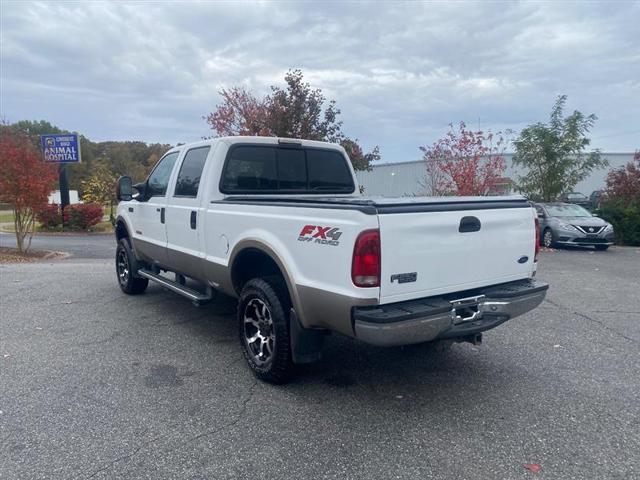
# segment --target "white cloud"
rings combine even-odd
[[[520,128],[531,122],[544,121],[557,94],[568,93],[569,106],[601,117],[593,133],[594,145],[611,150],[628,150],[640,146],[640,42],[637,31],[640,3],[396,3],[135,3],[34,3],[3,1],[2,6],[2,115],[9,119],[43,118],[96,139],[134,139],[174,142],[195,140],[208,133],[201,116],[214,109],[220,88],[241,84],[264,95],[272,84],[280,84],[288,68],[302,68],[308,81],[336,100],[343,113],[345,130],[369,146],[379,143],[386,161],[415,158],[419,144],[431,143],[446,130],[447,123],[461,120],[495,129]]]

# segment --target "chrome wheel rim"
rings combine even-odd
[[[266,303],[258,298],[253,298],[246,304],[243,319],[243,328],[245,345],[254,362],[261,366],[267,364],[272,358],[275,345],[275,331],[271,313]]]
[[[126,285],[128,281],[129,277],[129,264],[127,254],[123,249],[118,252],[116,263],[117,269],[118,279],[121,285]]]
[[[551,231],[547,230],[544,234],[543,241],[545,247],[550,247],[553,239]]]

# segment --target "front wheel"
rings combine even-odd
[[[290,304],[286,288],[281,280],[276,277],[267,279],[255,278],[245,284],[240,297],[238,307],[238,316],[240,341],[246,361],[251,369],[258,378],[269,383],[284,383],[290,376],[293,370],[288,320],[288,312],[290,308]]]
[[[609,247],[609,245],[595,245],[595,249],[599,251],[606,251]]]
[[[119,286],[124,293],[132,295],[143,293],[146,289],[148,285],[148,279],[134,276],[132,265],[136,264],[128,239],[124,238],[119,241],[116,253],[116,270]]]
[[[542,242],[543,246],[549,248],[553,247],[555,243],[554,238],[553,231],[552,233],[551,229],[548,228],[544,230],[543,235]]]

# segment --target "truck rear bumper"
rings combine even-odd
[[[529,311],[538,306],[545,298],[548,287],[547,283],[534,280],[522,280],[500,285],[437,297],[432,297],[374,307],[357,307],[353,309],[353,319],[355,336],[366,343],[382,346],[394,346],[426,342],[434,340],[464,337],[488,330]]]

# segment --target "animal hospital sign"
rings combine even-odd
[[[56,163],[80,163],[81,159],[80,144],[79,139],[77,134],[53,134],[49,135],[41,135],[40,140],[45,162]]]

